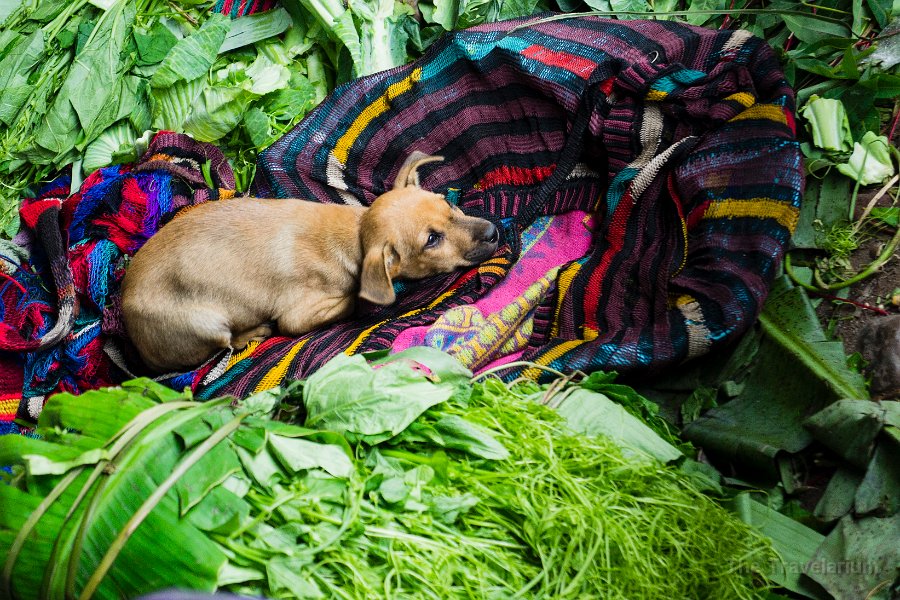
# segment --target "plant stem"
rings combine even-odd
[[[897,174],[886,183],[872,198],[860,217],[854,225],[851,233],[856,234],[862,225],[864,221],[868,216],[876,203],[900,180],[900,174]]]

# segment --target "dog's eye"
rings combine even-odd
[[[443,233],[434,232],[430,232],[424,248],[432,248],[438,245],[442,241],[443,237]]]

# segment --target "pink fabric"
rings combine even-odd
[[[582,211],[573,211],[561,215],[540,218],[522,234],[522,254],[505,279],[498,284],[474,305],[484,316],[497,312],[520,296],[530,285],[537,281],[551,269],[582,257],[588,253],[591,243],[591,234],[588,214]],[[408,328],[396,338],[392,347],[392,352],[398,352],[413,346],[425,345],[425,337],[429,327]],[[488,364],[483,368],[490,368],[516,359],[521,351],[503,357]]]

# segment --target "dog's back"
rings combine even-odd
[[[146,364],[157,371],[201,363],[216,351],[231,346],[234,335],[278,317],[278,303],[288,290],[305,289],[329,294],[333,289],[344,295],[356,285],[356,276],[334,266],[335,244],[346,238],[358,245],[357,222],[362,209],[289,199],[238,198],[199,205],[184,212],[154,235],[132,259],[123,282],[123,305],[129,337],[142,341],[138,347]],[[349,236],[333,235],[333,228],[352,230]],[[294,298],[297,303],[313,300],[308,295]]]

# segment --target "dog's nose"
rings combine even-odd
[[[489,223],[489,224],[484,233],[483,239],[485,242],[493,244],[499,242],[499,232],[497,228],[493,223]]]

